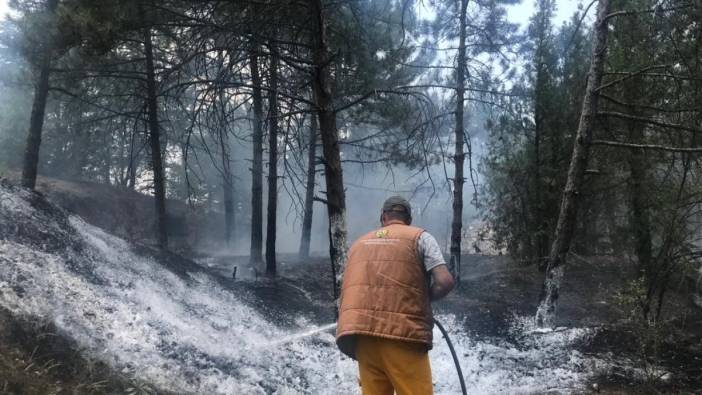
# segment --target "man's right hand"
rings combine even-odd
[[[443,264],[431,269],[432,281],[430,292],[430,297],[432,301],[439,300],[445,296],[454,288],[455,284],[454,278],[449,271],[447,265]]]

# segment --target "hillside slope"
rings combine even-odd
[[[69,212],[79,216],[87,222],[121,238],[131,241],[137,241],[143,244],[156,244],[154,237],[155,211],[153,197],[127,188],[88,181],[68,180],[38,176],[36,190]],[[169,231],[172,247],[182,252],[211,247],[212,242],[219,243],[223,241],[224,227],[223,213],[189,206],[178,200],[168,200],[167,204]],[[4,174],[14,183],[19,184],[20,172],[9,171]]]
[[[280,347],[266,347],[271,340],[284,337],[288,332],[264,320],[257,312],[203,271],[169,270],[150,257],[137,255],[128,243],[84,222],[78,217],[70,216],[38,195],[3,184],[0,190],[0,306],[18,317],[32,317],[50,322],[64,335],[74,340],[84,353],[113,367],[121,373],[147,381],[155,388],[180,392],[205,393],[265,393],[275,389],[312,390],[326,388],[326,380],[318,369],[310,369],[306,363],[343,367],[351,361],[339,361],[328,345],[334,338],[327,334],[321,343],[288,348],[285,353],[295,364],[270,364],[270,360],[279,360]]]

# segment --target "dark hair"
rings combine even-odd
[[[393,205],[391,210],[384,210],[383,212],[386,216],[386,218],[391,219],[400,220],[408,224],[411,223],[412,218],[410,214],[406,210],[403,206],[399,205]]]

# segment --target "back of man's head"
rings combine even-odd
[[[383,202],[382,214],[386,220],[399,220],[409,225],[412,221],[411,205],[407,200],[400,196],[392,196]]]

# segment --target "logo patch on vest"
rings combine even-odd
[[[388,231],[387,229],[384,229],[376,231],[375,236],[378,238],[384,238],[388,235]]]

